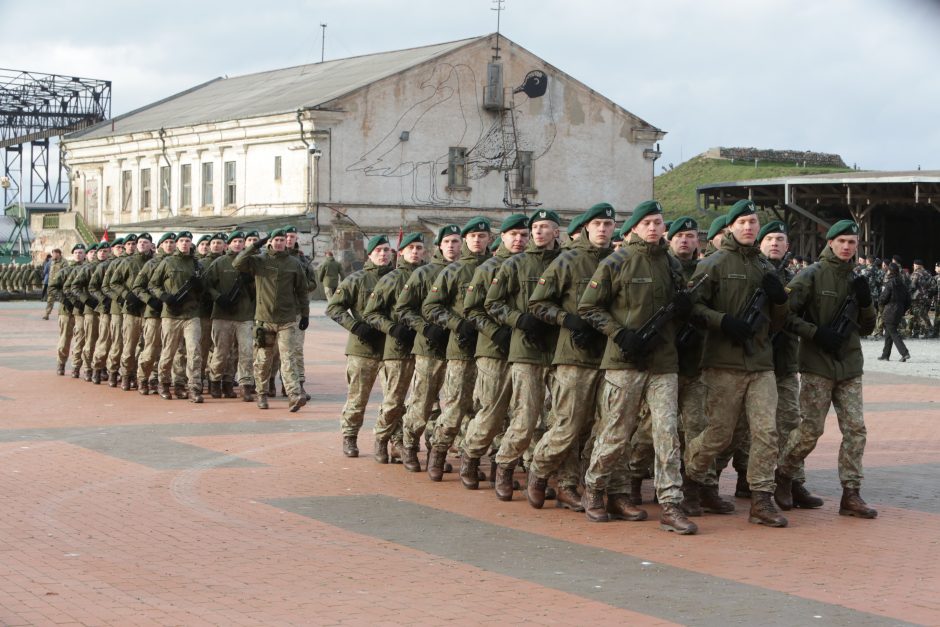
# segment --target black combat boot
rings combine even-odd
[[[642,488],[643,478],[632,478],[631,481],[631,488],[630,497],[632,502],[638,505],[642,504]]]
[[[140,381],[138,388],[138,393],[143,396],[148,396],[150,393],[150,389],[149,382],[145,379]]]
[[[465,454],[461,458],[461,463],[459,471],[460,478],[463,485],[466,489],[475,490],[479,488],[479,458],[472,458]]]
[[[218,399],[222,398],[221,381],[212,381],[208,381],[209,393],[212,398]]]
[[[782,474],[779,469],[775,471],[775,486],[774,499],[778,507],[784,511],[790,511],[793,507],[793,501],[792,486],[793,482],[792,478]]]
[[[737,477],[735,492],[735,497],[745,499],[751,498],[751,491],[745,472],[740,472]]]
[[[844,487],[839,512],[840,515],[869,519],[877,518],[877,511],[869,507],[859,494],[859,489]]]
[[[80,378],[80,367],[74,367],[71,372],[71,377],[76,379]]]
[[[734,504],[720,497],[717,486],[699,484],[699,497],[701,506],[704,512],[718,514],[729,514],[735,511]]]
[[[762,491],[752,491],[751,507],[749,514],[749,522],[755,524],[760,524],[773,527],[786,527],[788,523],[787,519],[779,513],[773,503],[771,493]]]
[[[698,517],[704,514],[700,499],[700,491],[695,482],[690,479],[683,474],[683,483],[682,487],[683,495],[683,499],[680,505],[687,516],[692,517]]]
[[[101,369],[95,369],[92,374],[91,381],[93,384],[98,385],[101,383]]]
[[[110,372],[108,382],[109,387],[113,388],[117,387],[119,378],[119,372]]]
[[[304,385],[304,381],[300,381],[300,391],[301,395],[303,395],[307,401],[311,401],[311,397],[309,393],[305,391]]]
[[[582,497],[582,506],[585,512],[587,520],[591,522],[609,522],[610,518],[605,506],[604,499],[604,492],[601,490],[595,490],[585,487]]]
[[[268,399],[267,395],[263,393],[259,393],[257,397],[257,408],[265,410],[269,409]]]
[[[255,399],[254,392],[255,394],[255,386],[250,384],[245,384],[240,386],[242,395],[242,400],[245,402],[253,402]]]
[[[166,400],[172,400],[173,398],[170,389],[170,383],[159,383],[159,396]]]
[[[344,456],[354,458],[359,456],[359,450],[357,446],[357,436],[343,436],[343,445],[342,449]],[[265,399],[265,405],[267,405],[266,397]],[[259,395],[259,400],[262,395]]]
[[[63,364],[58,364],[56,370],[56,374],[59,376],[64,376],[65,372],[65,365]]]
[[[303,395],[299,395],[294,397],[289,397],[288,405],[290,413],[296,413],[302,407],[307,403],[306,399]]]
[[[122,391],[128,391],[132,390],[131,385],[134,379],[131,375],[127,375],[129,376],[124,377],[121,383],[121,387]]]
[[[190,389],[189,398],[190,401],[195,404],[200,404],[204,402],[201,386],[197,387],[195,386]]]
[[[514,485],[513,484],[513,474],[515,469],[516,463],[515,462],[508,464],[497,464],[496,477],[494,489],[497,498],[502,501],[512,501]]]
[[[234,390],[234,381],[222,381],[221,386],[222,398],[233,399],[238,397]]]
[[[696,524],[688,519],[682,507],[677,504],[670,503],[662,504],[662,509],[660,521],[660,529],[667,531],[674,532],[680,535],[692,535],[697,533],[698,529]]]
[[[190,398],[186,388],[185,384],[174,384],[174,395],[179,399],[185,399]]]
[[[823,499],[809,492],[801,481],[793,481],[792,486],[792,498],[794,507],[800,509],[813,509],[821,507],[824,503]]]

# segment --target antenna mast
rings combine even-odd
[[[500,23],[501,12],[505,9],[504,4],[505,0],[492,0],[492,4],[495,5],[491,10],[497,12],[497,24],[495,53],[493,57],[493,61],[496,61],[500,59],[499,52],[499,45]]]
[[[325,32],[327,25],[326,23],[320,23],[321,31],[321,64],[324,60],[325,50]]]

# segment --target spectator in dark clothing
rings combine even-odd
[[[901,361],[906,363],[910,358],[910,354],[899,333],[898,327],[910,305],[910,294],[902,279],[899,265],[893,262],[888,265],[888,273],[885,279],[884,287],[879,299],[879,304],[882,308],[882,313],[885,331],[885,339],[883,352],[878,360],[889,360],[892,349],[892,345],[896,346],[901,355]]]

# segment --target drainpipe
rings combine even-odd
[[[168,168],[172,168],[167,155],[166,148],[165,137],[166,133],[165,128],[161,127],[158,132],[160,143],[161,141],[161,153]],[[172,213],[172,190],[168,190],[168,203],[171,215]],[[158,170],[158,180],[162,183],[162,178]],[[172,182],[172,169],[170,175],[170,179]],[[159,207],[159,197],[157,204]]]

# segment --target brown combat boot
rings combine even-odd
[[[700,492],[695,482],[683,475],[683,483],[682,487],[683,495],[683,499],[680,505],[687,516],[692,517],[697,517],[702,516],[704,512],[700,500]]]
[[[254,385],[245,384],[239,387],[241,387],[242,400],[245,402],[253,402],[255,399],[254,392],[255,394],[255,389]]]
[[[792,482],[792,478],[782,474],[778,469],[775,473],[775,486],[774,499],[778,507],[784,511],[790,511],[793,507]]]
[[[630,497],[632,502],[638,505],[642,504],[642,486],[643,478],[632,478],[631,481],[631,490]]]
[[[85,382],[92,382],[92,371],[90,368],[86,368],[83,373],[83,377],[82,377]]]
[[[710,486],[702,484],[698,484],[699,488],[699,497],[702,508],[704,512],[718,514],[729,514],[735,511],[734,504],[720,497],[717,486]]]
[[[811,493],[807,490],[802,482],[794,480],[791,488],[793,500],[793,507],[801,509],[813,509],[821,507],[824,503],[823,499]]]
[[[402,459],[405,470],[409,472],[421,472],[421,467],[418,457],[418,447],[403,447],[403,457]]]
[[[91,382],[96,385],[99,385],[101,382],[101,369],[94,369],[93,373],[91,377]]]
[[[306,405],[306,399],[303,395],[299,395],[294,397],[290,397],[288,402],[289,406],[289,410],[291,413],[295,413],[300,410],[300,408]]]
[[[160,397],[166,400],[172,400],[173,398],[170,389],[170,385],[167,383],[159,383],[159,393]]]
[[[80,367],[75,366],[72,370],[71,373],[71,377],[77,379],[80,377]]]
[[[844,487],[839,510],[840,515],[856,517],[867,519],[873,519],[877,517],[877,512],[875,509],[868,507],[867,503],[861,497],[858,488],[852,488]]]
[[[461,463],[459,471],[460,478],[463,485],[466,489],[475,490],[479,488],[479,458],[472,458],[465,454],[461,458]]]
[[[591,522],[609,522],[610,518],[605,506],[604,499],[604,492],[601,490],[595,490],[585,487],[582,497],[582,506],[585,512],[587,520]]]
[[[234,381],[221,381],[221,393],[223,398],[232,399],[237,398],[237,395],[234,390]]]
[[[357,436],[343,436],[343,445],[342,450],[345,457],[356,458],[359,454],[359,450],[357,446]],[[259,395],[259,403],[261,398],[265,395]],[[267,405],[266,396],[265,398],[265,405]]]
[[[374,444],[374,459],[377,463],[384,464],[389,463],[388,442],[389,441],[376,437]]]
[[[220,381],[213,381],[209,380],[208,385],[209,393],[212,398],[219,399],[222,397],[221,385],[222,385]]]
[[[174,384],[174,395],[179,399],[185,399],[189,398],[189,395],[184,384]]]
[[[138,393],[143,396],[147,396],[150,394],[150,390],[149,381],[145,380],[141,380],[139,384],[138,389]]]
[[[134,381],[134,377],[129,375],[124,377],[121,383],[121,387],[122,391],[130,391],[132,382]]]
[[[137,376],[135,373],[134,375],[130,375],[127,377],[129,380],[129,388],[130,390],[134,390],[138,389],[138,383]]]
[[[59,376],[64,376],[65,372],[65,365],[63,364],[58,364],[56,370],[56,374]]]
[[[497,498],[502,501],[512,501],[514,487],[513,480],[513,474],[515,469],[516,463],[514,462],[510,464],[497,464],[494,490]]]
[[[305,391],[304,385],[304,381],[300,381],[300,392],[302,396],[304,396],[307,401],[311,401],[311,397],[309,393]]]
[[[542,509],[546,497],[547,479],[537,476],[530,470],[527,475],[527,480],[526,493],[527,499],[531,507],[538,509]]]
[[[555,496],[556,500],[556,508],[564,508],[576,512],[583,512],[584,509],[581,503],[581,495],[574,486],[558,486]],[[548,499],[548,490],[546,490],[546,499]]]
[[[750,499],[752,493],[745,473],[738,473],[735,490],[735,498]]]
[[[446,460],[447,450],[445,449],[432,448],[429,453],[427,472],[430,479],[432,481],[438,482],[442,480],[444,472],[444,467]]]
[[[109,376],[108,383],[109,387],[114,388],[118,386],[119,372],[111,372]],[[122,387],[124,384],[122,382]]]
[[[614,520],[641,521],[648,519],[648,513],[644,510],[634,506],[630,497],[626,494],[608,494],[606,509],[610,519]]]
[[[662,507],[660,522],[660,529],[667,531],[674,532],[680,535],[693,535],[697,533],[698,529],[696,524],[688,519],[682,507],[677,504],[669,503],[664,503]]]
[[[772,527],[786,527],[788,523],[787,519],[779,513],[773,503],[771,493],[762,491],[752,491],[751,505],[748,522],[755,524],[760,524]]]
[[[257,397],[257,408],[265,410],[269,409],[268,398],[266,394],[260,393]]]
[[[204,401],[201,387],[191,387],[189,395],[189,399],[192,403],[197,404],[202,404]]]

